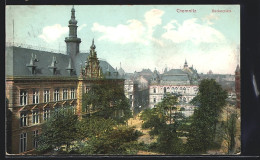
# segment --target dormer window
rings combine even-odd
[[[67,68],[66,69],[69,73],[71,76],[73,73],[73,69],[71,65],[71,59],[69,59],[69,63]]]
[[[57,73],[57,69],[56,65],[58,62],[57,63],[56,58],[54,55],[53,58],[51,65],[49,66],[48,67],[53,74],[54,75],[58,74]]]
[[[40,61],[36,58],[36,55],[32,55],[34,54],[32,52],[30,63],[26,65],[29,69],[33,75],[36,74],[36,69],[37,67],[35,63]]]

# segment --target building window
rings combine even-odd
[[[27,114],[26,112],[21,112],[20,115],[20,125],[21,127],[26,126],[27,126],[28,122],[27,117],[28,119]]]
[[[39,111],[37,110],[33,110],[32,115],[32,123],[34,124],[38,124],[39,122]]]
[[[156,88],[155,89],[154,87],[153,92],[156,93]]]
[[[38,135],[38,130],[34,130],[36,131],[33,131],[33,147],[36,148],[38,147],[38,140],[37,142],[36,138]]]
[[[59,89],[55,89],[54,92],[54,101],[59,101]]]
[[[25,90],[20,90],[20,105],[27,105],[27,91]]]
[[[71,88],[71,99],[75,99],[75,88]]]
[[[164,87],[164,93],[166,93],[166,87]]]
[[[44,91],[44,101],[45,103],[50,101],[50,91],[46,89]]]
[[[27,133],[24,133],[20,134],[20,152],[25,152],[27,149]]]
[[[156,98],[154,98],[154,103],[156,103]]]
[[[39,102],[39,91],[35,89],[33,91],[33,104],[38,104]]]
[[[46,121],[50,118],[50,109],[49,108],[45,108],[44,111],[43,116],[43,120]]]
[[[68,89],[63,89],[63,100],[67,100],[68,98]]]

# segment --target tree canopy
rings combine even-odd
[[[192,117],[192,122],[189,131],[187,145],[189,152],[196,153],[206,152],[214,143],[215,134],[216,132],[216,126],[220,115],[225,104],[226,104],[227,92],[221,88],[221,87],[215,80],[211,79],[205,79],[200,82],[199,89],[199,91],[197,95],[192,101],[191,103],[198,106],[198,109],[196,109],[193,116]]]
[[[184,118],[182,114],[177,112],[177,108],[176,106],[178,103],[178,98],[174,95],[166,94],[161,103],[160,101],[154,108],[144,110],[142,114],[141,113],[141,118],[144,122],[141,127],[145,129],[149,128],[150,130],[149,134],[152,136],[158,135],[157,142],[151,145],[153,151],[162,153],[171,154],[178,154],[182,152],[183,147],[182,140],[178,138],[177,130],[181,122],[180,121]]]
[[[132,115],[132,113],[130,109],[130,105],[128,99],[125,97],[123,88],[122,88],[116,84],[102,84],[98,85],[93,85],[89,91],[83,97],[83,107],[82,107],[84,112],[98,116],[106,119],[111,118],[117,122],[118,123],[125,123]]]
[[[65,107],[63,108],[62,108],[52,112],[50,119],[46,122],[42,124],[42,130],[41,134],[37,137],[38,145],[39,143],[37,150],[40,151],[45,151],[49,149],[53,149],[57,147],[59,148],[63,145],[65,145],[68,147],[65,149],[69,149],[71,142],[77,139],[77,137],[75,133],[78,120],[78,116],[74,114],[73,109],[72,111],[69,107]]]
[[[114,120],[101,118],[100,117],[90,116],[92,117],[87,117],[80,121],[78,126],[78,131],[81,135],[81,139],[84,139],[84,142],[78,147],[79,149],[78,153],[85,154],[129,154],[133,152],[137,152],[137,147],[138,145],[137,140],[141,133],[134,128],[132,127],[122,126],[118,126]]]

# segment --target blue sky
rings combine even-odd
[[[78,37],[82,40],[80,47],[81,52],[88,51],[91,44],[92,39],[95,38],[96,49],[99,58],[107,60],[114,67],[119,68],[121,62],[122,68],[127,72],[141,71],[144,68],[156,69],[161,72],[167,66],[169,69],[182,67],[186,58],[189,66],[193,65],[197,69],[199,73],[205,73],[211,70],[215,73],[230,74],[234,74],[235,69],[240,60],[240,5],[113,5],[91,6],[77,5],[74,7],[76,11],[76,18],[78,22]],[[71,10],[72,6],[65,6],[49,5],[41,6],[37,5],[31,6],[26,6],[7,6],[6,11],[6,42],[13,42],[13,20],[14,22],[14,42],[60,50],[65,50],[65,44],[64,40],[68,35],[68,22],[70,18]],[[181,13],[176,11],[191,9],[196,10],[196,13]],[[217,10],[230,10],[231,12],[220,13],[212,12],[212,9]]]

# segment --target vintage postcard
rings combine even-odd
[[[6,155],[140,155],[227,155],[240,154],[241,150],[240,139],[241,135],[240,122],[240,5],[6,5],[6,50],[5,54],[6,84]]]

